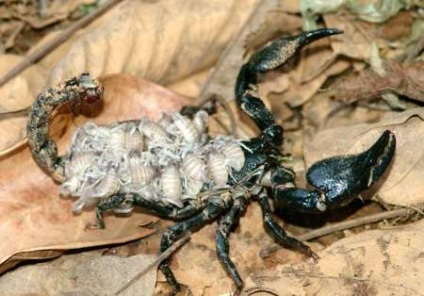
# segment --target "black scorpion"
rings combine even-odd
[[[169,228],[163,235],[160,246],[161,253],[168,249],[178,238],[189,232],[197,230],[209,222],[218,221],[218,228],[216,234],[216,248],[219,259],[239,290],[243,288],[243,282],[229,254],[228,238],[232,229],[251,201],[258,201],[263,213],[263,223],[266,230],[278,244],[301,252],[312,257],[317,257],[309,247],[296,239],[289,236],[277,223],[271,211],[270,199],[281,207],[291,210],[316,213],[344,206],[379,180],[388,167],[395,152],[395,136],[389,131],[384,131],[378,140],[368,150],[356,155],[331,157],[315,163],[307,172],[307,180],[314,188],[310,190],[296,188],[294,184],[294,175],[293,171],[281,165],[281,153],[279,148],[283,141],[283,129],[275,120],[273,116],[256,93],[257,85],[257,75],[281,66],[304,46],[323,37],[343,33],[339,30],[326,28],[302,33],[296,36],[280,38],[253,55],[247,63],[242,66],[238,76],[235,89],[237,104],[256,124],[260,131],[260,135],[249,140],[239,141],[245,160],[240,170],[228,167],[230,177],[226,185],[221,188],[214,187],[212,181],[206,181],[197,196],[185,200],[179,205],[159,201],[139,191],[129,192],[116,192],[98,201],[97,210],[98,226],[103,228],[103,212],[119,209],[123,206],[138,206],[158,216],[177,221],[175,225]],[[27,126],[27,131],[30,147],[36,161],[56,179],[61,182],[66,180],[66,162],[71,156],[58,156],[56,145],[48,134],[49,119],[54,109],[60,105],[71,102],[88,101],[95,101],[101,98],[103,90],[101,86],[86,73],[78,77],[67,81],[58,88],[49,88],[40,95],[34,103]],[[159,266],[175,292],[181,288],[173,274],[166,259]],[[208,138],[202,145],[208,145],[213,139]],[[192,111],[197,108],[185,108]]]

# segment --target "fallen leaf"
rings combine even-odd
[[[102,19],[98,20],[84,31],[79,33],[81,37],[77,39],[73,38],[61,46],[54,55],[47,57],[41,61],[42,65],[52,70],[49,76],[48,83],[55,84],[63,79],[75,76],[84,71],[88,71],[94,76],[116,73],[123,73],[133,75],[164,84],[173,82],[195,72],[200,71],[214,64],[233,36],[240,28],[254,7],[257,0],[242,1],[238,0],[227,1],[215,0],[204,3],[188,0],[178,1],[126,1],[111,11]]]
[[[354,21],[347,22],[344,17],[337,14],[325,14],[324,19],[327,27],[343,30],[344,34],[338,35],[332,38],[333,40],[338,42],[332,42],[332,47],[335,53],[339,54],[355,59],[364,61],[369,59],[370,53],[370,45],[373,40],[373,32],[361,27],[366,26],[364,23],[358,23]]]
[[[348,8],[353,12],[358,15],[360,19],[370,22],[377,22],[375,23],[383,22],[394,16],[402,9],[408,8],[409,4],[401,0],[387,0],[385,1],[379,1],[376,3],[368,3],[361,5],[361,1],[348,1],[347,4]]]
[[[2,36],[2,40],[0,42],[0,47],[2,52],[11,48],[14,46],[17,35],[23,30],[24,26],[23,22],[17,21],[11,21],[7,22],[3,21],[0,25],[0,36]]]
[[[393,61],[386,61],[383,65],[384,75],[380,75],[368,67],[357,74],[340,79],[332,85],[328,94],[338,100],[349,102],[374,99],[381,95],[385,92],[389,91],[420,101],[424,101],[424,74],[424,61],[416,61],[406,64]]]
[[[422,295],[424,284],[421,276],[424,272],[422,255],[424,251],[423,230],[424,220],[413,224],[387,229],[367,231],[338,241],[319,253],[320,259],[315,263],[287,264],[281,265],[276,268],[253,274],[246,282],[246,293],[250,290],[269,292],[270,295]]]
[[[112,295],[119,290],[132,278],[147,267],[155,260],[157,256],[140,254],[126,258],[115,256],[102,256],[99,251],[92,251],[78,254],[66,255],[55,261],[33,265],[25,266],[6,274],[0,278],[0,295],[21,295],[25,294],[38,295],[55,295],[59,294],[88,295]],[[141,290],[143,295],[153,295],[154,288],[156,283],[156,267],[146,273],[121,293],[118,295],[134,295],[139,294]]]
[[[281,1],[275,0],[270,0],[268,1],[259,1],[255,2],[255,7],[248,19],[241,29],[235,34],[231,43],[220,58],[217,64],[203,87],[199,96],[201,101],[212,95],[218,95],[227,100],[232,100],[234,97],[234,85],[240,68],[244,62],[244,56],[246,53],[247,38],[251,38],[255,39],[256,33],[260,34],[266,21],[266,18],[272,15],[273,11],[283,10],[278,5],[282,5]],[[276,27],[270,31],[274,34],[282,31]],[[254,43],[253,40],[249,40],[249,44]]]
[[[44,77],[48,74],[42,67],[35,65],[27,69],[22,74],[8,82],[7,84],[0,88],[0,155],[4,154],[5,151],[24,141],[25,137],[25,127],[27,119],[26,112],[19,113],[16,111],[23,111],[30,106],[36,94],[41,91],[44,86],[42,79],[33,79],[36,77]],[[13,55],[0,55],[0,76],[15,64],[21,61],[23,58]]]

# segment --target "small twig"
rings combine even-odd
[[[377,222],[383,220],[396,218],[408,214],[412,210],[416,210],[418,209],[405,208],[379,213],[350,220],[330,225],[317,229],[296,237],[299,241],[307,241],[330,234],[335,232],[360,226]],[[272,253],[276,251],[282,247],[278,245],[274,245],[267,248],[263,249],[260,253],[261,258],[266,258]],[[418,208],[421,210],[423,207]]]
[[[137,274],[131,279],[122,287],[116,292],[112,295],[118,295],[122,293],[123,292],[135,282],[153,268],[157,266],[164,260],[171,255],[174,251],[180,247],[188,241],[191,234],[191,232],[187,232],[182,238],[177,241],[170,247],[165,251],[158,256],[158,258],[151,263],[145,268]]]
[[[0,151],[0,161],[1,159],[1,158],[24,146],[28,143],[28,139],[26,138],[25,138],[14,144],[12,146]]]
[[[0,87],[23,71],[24,70],[48,54],[60,45],[81,28],[87,25],[117,4],[123,0],[111,0],[97,10],[90,14],[82,18],[70,26],[65,30],[54,38],[46,43],[46,44],[35,50],[31,54],[27,55],[24,59],[10,70],[2,77],[0,79]]]
[[[374,214],[334,224],[323,227],[309,232],[304,234],[297,237],[300,241],[306,241],[330,234],[334,232],[352,228],[357,227],[363,225],[374,223],[382,220],[395,218],[401,216],[408,214],[412,210],[409,208],[402,208],[404,209],[399,209],[381,213]]]
[[[27,116],[29,111],[30,107],[25,107],[25,108],[9,111],[0,111],[0,119],[3,119],[11,117],[23,116]]]

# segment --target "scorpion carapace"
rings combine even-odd
[[[228,236],[251,200],[258,201],[262,210],[264,227],[277,242],[283,246],[298,250],[309,256],[316,256],[307,245],[287,235],[275,220],[271,211],[270,199],[289,210],[313,212],[323,212],[329,209],[343,206],[374,184],[388,168],[395,151],[395,136],[389,131],[384,131],[376,143],[364,152],[356,155],[334,157],[317,162],[307,171],[307,179],[314,188],[310,190],[296,188],[294,182],[295,177],[292,170],[281,165],[280,161],[282,157],[279,147],[283,140],[283,130],[257,94],[257,74],[280,67],[305,45],[321,38],[343,32],[336,29],[320,29],[295,36],[278,39],[253,55],[241,69],[235,87],[237,105],[260,127],[260,135],[246,141],[227,136],[210,137],[206,132],[208,115],[203,109],[187,108],[194,113],[189,117],[177,112],[164,116],[157,123],[145,118],[102,126],[90,123],[79,129],[75,136],[69,154],[59,157],[55,144],[48,134],[49,118],[54,108],[67,102],[94,101],[101,99],[102,90],[99,84],[87,74],[67,81],[58,88],[49,88],[37,97],[30,114],[27,130],[30,147],[36,162],[61,183],[61,194],[79,197],[73,209],[78,212],[88,204],[96,204],[97,227],[104,228],[103,214],[107,211],[130,213],[134,206],[139,206],[156,215],[178,221],[163,234],[159,252],[164,252],[182,235],[200,228],[207,223],[217,220],[216,246],[219,259],[239,290],[243,287],[243,282],[229,254]],[[159,266],[176,293],[180,287],[165,259]]]

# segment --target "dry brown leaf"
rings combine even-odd
[[[94,211],[88,211],[78,216],[74,216],[71,209],[72,201],[60,198],[58,186],[37,166],[32,158],[28,149],[24,149],[0,160],[0,189],[2,193],[0,197],[0,238],[14,238],[0,245],[0,263],[4,262],[13,255],[23,252],[51,249],[69,249],[121,242],[135,239],[150,234],[152,230],[142,230],[138,226],[143,219],[157,219],[136,212],[129,217],[121,218],[110,215],[106,218],[107,229],[88,231],[84,230],[87,224],[95,221]],[[131,77],[114,75],[101,79],[105,87],[104,111],[94,120],[99,123],[107,123],[138,118],[142,116],[150,116],[157,119],[163,112],[169,112],[177,110],[183,105],[187,104],[187,100],[162,88],[145,81],[141,81]],[[60,140],[59,147],[61,151],[66,150],[66,146],[70,144],[70,138],[75,127],[81,125],[88,119],[80,117],[74,120]],[[56,122],[63,125],[64,122]]]
[[[71,255],[66,255],[61,258],[51,262],[34,265],[25,266],[6,274],[0,278],[0,295],[21,295],[25,294],[38,295],[62,295],[66,294],[79,295],[112,295],[124,286],[127,282],[139,272],[144,269],[155,260],[157,256],[153,255],[146,255],[142,254],[126,258],[115,256],[102,256],[100,250]],[[152,268],[119,295],[137,295],[142,291],[143,295],[153,295],[153,291],[156,283],[156,269]]]
[[[36,29],[40,29],[68,18],[70,14],[83,5],[89,5],[94,3],[94,0],[77,0],[73,1],[54,1],[50,3],[46,1],[27,1],[24,3],[7,3],[7,7],[3,7],[9,12],[1,15],[1,17],[6,18],[12,17],[20,20],[26,23]]]
[[[246,53],[251,53],[266,45],[269,41],[284,35],[288,35],[301,30],[302,24],[302,19],[298,11],[294,13],[286,10],[287,7],[283,5],[280,0],[280,4],[274,8],[268,10],[259,27],[254,31],[247,35],[244,41]]]
[[[230,100],[234,98],[234,83],[238,74],[239,70],[243,63],[243,58],[246,53],[246,43],[248,38],[250,38],[249,43],[257,43],[253,40],[262,39],[259,36],[263,30],[263,26],[269,16],[274,14],[275,11],[284,13],[282,8],[280,6],[282,3],[278,0],[270,0],[268,1],[257,1],[254,9],[248,20],[243,26],[242,30],[239,31],[221,57],[213,71],[206,82],[199,96],[201,101],[213,94],[218,95],[225,99]],[[277,26],[267,31],[266,35],[272,35],[283,30]],[[285,24],[284,20],[280,20]]]
[[[102,19],[90,26],[78,41],[72,40],[68,41],[72,44],[68,52],[69,44],[64,44],[54,56],[45,58],[41,63],[48,68],[54,68],[49,77],[49,83],[56,83],[66,78],[74,76],[84,71],[88,71],[94,76],[98,76],[111,73],[125,73],[145,78],[152,81],[159,81],[166,84],[212,65],[244,22],[252,10],[257,0],[251,0],[247,1],[235,0],[230,1],[218,0],[203,2],[184,0],[174,1],[167,0],[163,1],[126,1],[113,10]]]
[[[422,147],[424,147],[424,121],[424,109],[418,108],[399,113],[389,113],[378,122],[373,124],[360,124],[352,126],[328,129],[320,131],[306,145],[304,152],[306,162],[308,167],[313,163],[321,159],[337,155],[355,154],[365,150],[373,144],[384,130],[389,129],[395,133],[397,141],[397,146],[395,156],[391,168],[387,173],[385,179],[380,185],[378,193],[382,201],[390,204],[407,206],[424,202],[424,190],[422,180],[424,164],[424,153]]]
[[[21,32],[24,27],[24,23],[17,21],[9,21],[7,22],[1,22],[0,25],[0,36],[2,37],[0,43],[0,52],[2,53],[6,50],[12,48],[15,42],[15,39],[20,32]]]
[[[286,77],[287,83],[291,86],[283,95],[278,97],[275,103],[281,105],[284,101],[294,108],[302,105],[317,93],[329,76],[342,71],[349,67],[349,63],[342,61],[335,61],[335,54],[328,46],[330,39],[325,39],[311,45],[304,50],[299,63],[292,69],[290,65],[290,69],[277,80],[282,80],[282,77]],[[272,92],[279,91],[279,89],[274,90],[270,88],[270,83],[267,78],[265,82],[265,87],[261,89],[261,93],[264,93],[263,97],[267,96],[267,92]]]
[[[409,36],[410,36],[413,27],[414,17],[414,13],[412,9],[408,11],[401,11],[387,21],[382,24],[381,33],[382,38],[391,41],[395,41],[400,40]]]
[[[423,233],[424,221],[390,229],[369,231],[340,240],[319,253],[320,258],[317,263],[285,264],[273,269],[253,274],[246,283],[246,290],[269,291],[271,295],[369,295],[421,295],[424,290],[424,283],[422,279],[424,268],[421,260],[424,249]]]
[[[388,61],[383,64],[385,75],[381,76],[369,68],[361,71],[356,75],[352,75],[338,81],[332,85],[329,94],[337,100],[348,102],[352,102],[360,100],[367,100],[374,99],[383,93],[389,90],[398,94],[420,101],[424,101],[424,61],[416,61],[412,63],[405,64],[394,61]]]
[[[45,77],[47,73],[43,68],[35,65],[24,71],[21,75],[10,81],[0,89],[0,156],[8,149],[22,142],[25,137],[25,125],[27,120],[25,112],[18,114],[7,114],[8,112],[12,112],[22,110],[26,108],[32,103],[33,99],[38,92],[42,90],[43,86],[43,79],[36,79],[39,77]],[[0,75],[4,74],[10,67],[22,60],[22,58],[14,55],[0,55]]]
[[[338,35],[332,39],[340,42],[332,42],[332,48],[336,54],[341,54],[348,57],[364,61],[369,59],[370,55],[370,45],[375,39],[371,32],[363,28],[364,23],[358,23],[354,21],[348,21],[345,17],[335,14],[325,14],[324,19],[327,27],[333,28],[337,28],[344,31],[344,34]]]
[[[36,79],[39,77],[44,78],[48,73],[41,67],[35,65],[24,71],[21,75],[10,81],[4,86],[0,88],[0,95],[1,99],[0,104],[0,113],[9,112],[23,109],[28,107],[32,102],[36,94],[42,90],[44,86],[43,79]],[[0,55],[0,75],[2,75],[15,64],[21,61],[24,58],[14,55]]]

